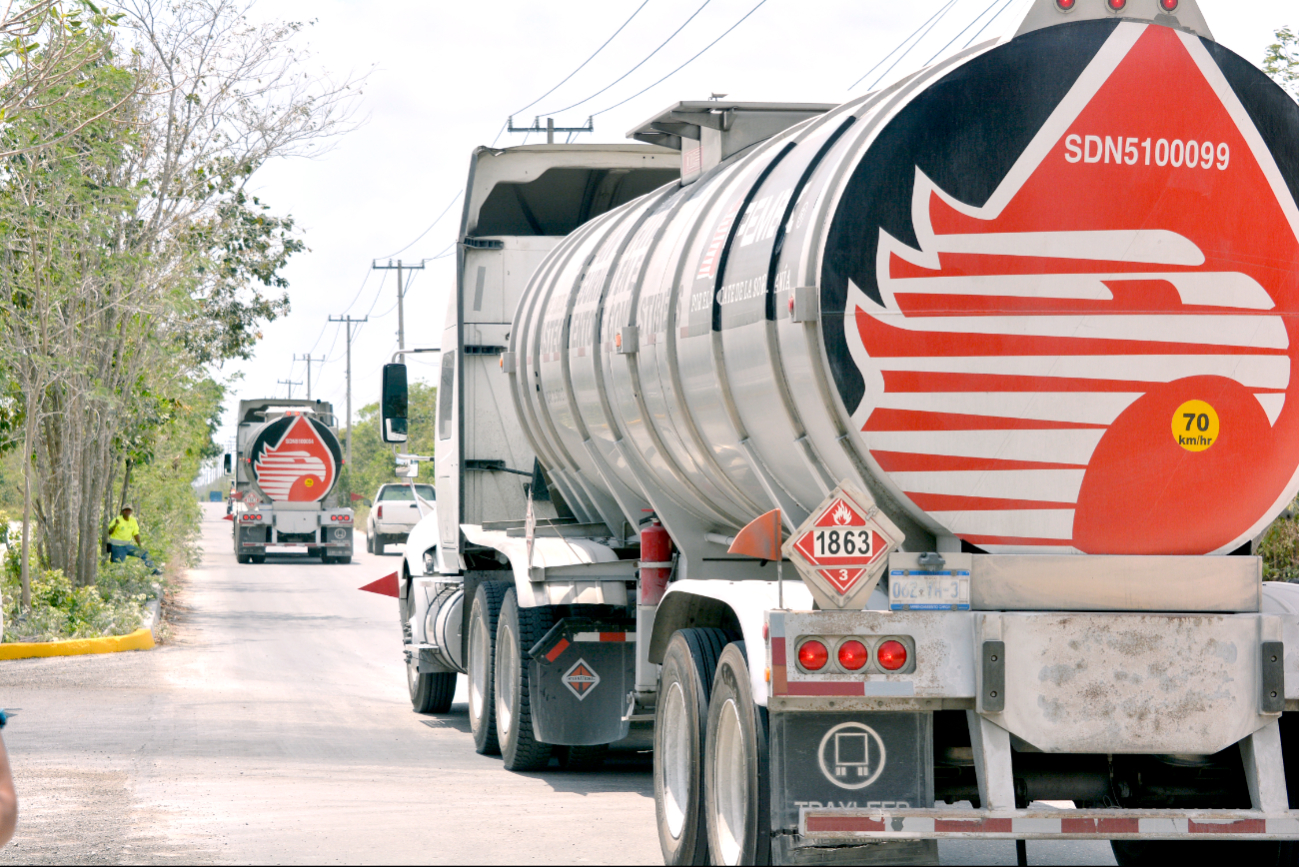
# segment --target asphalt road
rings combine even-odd
[[[407,699],[394,601],[355,589],[398,567],[399,557],[359,554],[346,566],[274,557],[263,565],[236,565],[222,506],[206,506],[203,565],[193,570],[171,613],[168,641],[153,651],[0,663],[0,706],[22,708],[5,731],[19,791],[20,819],[16,840],[0,852],[0,863],[592,863],[662,863],[655,833],[649,752],[644,738],[624,745],[600,773],[508,773],[497,760],[473,753],[462,686],[450,716],[416,716]],[[1107,844],[1029,843],[1030,863],[1113,863]],[[943,863],[1015,864],[1013,843],[942,844]]]

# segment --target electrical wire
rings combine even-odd
[[[711,0],[704,0],[703,4],[663,42],[638,63],[621,76],[595,93],[582,100],[564,108],[555,111],[541,112],[542,115],[551,116],[563,113],[586,103],[610,89],[633,73],[647,62],[671,41],[710,4]]]
[[[962,48],[967,48],[998,18],[1016,1],[1014,0],[1007,0],[1002,7]]]
[[[956,1],[951,0],[946,5],[942,7],[916,30],[904,39],[870,69],[850,85],[847,89],[852,90],[873,72],[886,62],[893,54],[901,49],[926,27],[938,17]]]
[[[523,108],[516,110],[513,114],[518,115],[537,104],[567,82],[600,53],[615,37],[621,33],[651,0],[644,0],[626,20],[601,46],[566,77],[556,85]]]
[[[665,81],[683,69],[718,43],[765,4],[768,0],[760,0],[752,9],[719,36],[697,53],[679,66],[652,84],[620,102],[592,114],[591,118],[612,110],[642,95]]]
[[[876,79],[866,90],[871,91],[919,44],[960,0],[951,0],[936,17],[915,42],[899,55],[897,59],[882,73]]]
[[[992,2],[981,12],[963,29],[922,65],[928,66],[939,56],[945,52],[950,46],[963,36],[985,15],[996,5],[999,0],[992,0]]]
[[[444,209],[437,217],[418,237],[401,249],[393,253],[384,256],[376,257],[379,259],[389,259],[398,255],[408,249],[424,237],[438,224],[464,192],[463,189],[457,193]]]

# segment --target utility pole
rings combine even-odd
[[[398,337],[399,349],[404,349],[404,305],[403,270],[423,270],[425,266],[423,260],[417,265],[406,265],[399,259],[395,265],[389,260],[387,265],[380,265],[372,261],[372,270],[397,270],[397,300],[398,322]]]
[[[294,385],[302,385],[301,381],[283,380],[277,380],[278,384],[284,384],[288,386],[288,392],[287,399],[292,400],[292,390]]]
[[[310,354],[303,356],[294,355],[294,361],[305,361],[307,365],[306,384],[308,401],[312,399],[312,363],[323,363],[325,359],[323,356],[319,358],[313,358]]]
[[[346,404],[347,422],[346,463],[350,469],[352,458],[352,377],[351,349],[353,334],[352,325],[368,322],[368,316],[357,319],[349,316],[342,316],[336,317],[330,316],[329,322],[345,323],[346,332]]]
[[[588,117],[587,125],[580,127],[555,127],[553,118],[548,118],[544,128],[539,117],[535,117],[532,127],[515,127],[512,115],[507,122],[508,132],[515,133],[519,132],[530,133],[535,133],[545,132],[547,136],[547,144],[554,144],[554,132],[564,132],[573,135],[585,132],[594,132],[593,117]]]

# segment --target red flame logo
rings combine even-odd
[[[277,444],[265,448],[253,465],[258,485],[273,501],[304,502],[315,502],[323,499],[333,485],[336,471],[333,455],[306,416],[298,416],[287,428]]]
[[[990,551],[1194,554],[1229,551],[1256,535],[1294,495],[1299,479],[1299,414],[1291,370],[1299,337],[1299,211],[1267,146],[1211,56],[1197,38],[1162,26],[1120,24],[985,206],[974,207],[952,198],[917,170],[912,215],[920,250],[881,233],[877,270],[882,304],[850,284],[848,344],[868,386],[857,420],[876,463],[914,504],[950,532]],[[1207,402],[1221,418],[1221,433],[1211,448],[1193,452],[1180,446],[1169,425],[1187,401]],[[1151,99],[1150,82],[1179,81],[1176,97]]]

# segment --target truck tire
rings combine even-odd
[[[553,749],[562,770],[577,772],[583,772],[599,770],[603,764],[608,752],[609,744],[584,746],[558,746]]]
[[[505,593],[498,622],[496,647],[495,708],[497,734],[505,768],[512,771],[533,771],[545,768],[549,764],[553,746],[536,740],[531,713],[529,665],[526,654],[547,632],[554,623],[553,610],[548,607],[524,609],[519,606],[516,588],[510,587]]]
[[[670,640],[662,666],[654,736],[654,757],[653,774],[658,834],[665,865],[706,864],[708,857],[708,839],[704,816],[704,749],[711,691],[719,657],[729,638],[723,630],[715,628],[692,628],[677,631]]]
[[[266,560],[266,555],[262,554],[260,555],[251,555],[250,559],[253,564],[264,564]]]
[[[251,562],[249,555],[237,554],[236,556],[236,560],[238,564],[247,564]]]
[[[504,582],[486,581],[479,584],[472,604],[469,627],[468,656],[469,715],[476,752],[485,755],[499,755],[499,743],[496,730],[494,689],[495,650],[497,627],[502,600],[509,585]]]
[[[1299,864],[1299,843],[1292,841],[1184,841],[1161,840],[1142,841],[1136,840],[1120,841],[1114,840],[1111,845],[1117,864],[1121,867],[1138,867],[1182,863],[1203,863],[1252,864],[1261,867],[1288,867]]]
[[[446,714],[451,706],[455,692],[457,675],[453,672],[418,673],[418,651],[407,664],[408,687],[413,709],[416,713],[427,714]]]
[[[739,640],[726,646],[719,658],[709,704],[705,749],[704,782],[706,824],[712,865],[765,865],[770,863],[771,848],[768,743],[764,709],[757,706],[753,697],[745,643]]]

